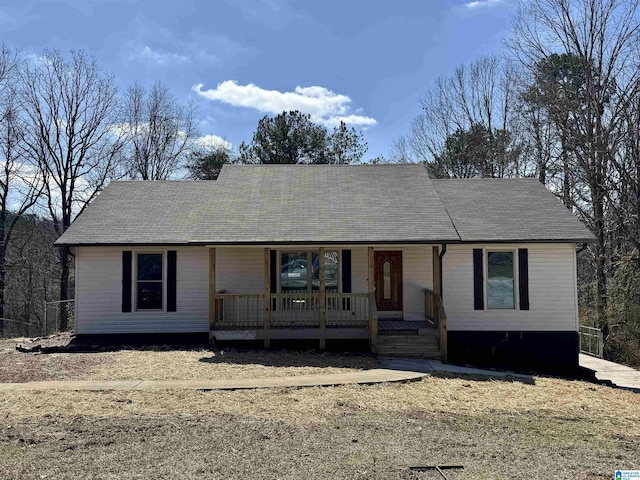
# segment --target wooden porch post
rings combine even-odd
[[[375,280],[374,247],[368,247],[368,287],[369,301],[375,305],[375,299],[371,300],[375,293]],[[371,350],[373,353],[377,353],[378,336],[378,320],[377,316],[370,312],[370,340]]]
[[[270,248],[265,248],[264,251],[264,317],[263,321],[264,325],[264,348],[270,348],[270,337],[271,315],[271,296],[270,298],[271,290],[271,264]]]
[[[210,248],[209,251],[209,334],[211,339],[211,332],[214,330],[216,318],[216,301],[215,297],[216,293],[216,278],[215,274],[216,266],[216,248]]]
[[[441,285],[440,276],[440,269],[439,265],[440,261],[439,254],[439,246],[432,246],[432,257],[433,283],[432,288],[434,292],[441,296],[440,285]]]
[[[320,350],[324,350],[326,347],[326,308],[325,275],[325,250],[323,246],[319,250],[319,291],[320,313],[319,321],[320,335],[319,346]]]

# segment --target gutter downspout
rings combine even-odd
[[[443,243],[441,246],[442,248],[439,254],[439,265],[438,263],[439,270],[439,274],[440,286],[439,284],[441,300],[443,300],[443,268],[442,264],[443,262],[443,258],[446,253],[447,249],[447,244]]]

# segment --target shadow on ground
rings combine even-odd
[[[302,352],[285,350],[277,351],[253,350],[242,351],[241,350],[224,350],[214,351],[212,355],[201,358],[200,362],[212,364],[239,365],[259,365],[267,367],[304,367],[335,368],[370,369],[379,368],[376,356],[347,353],[331,353],[311,351]]]

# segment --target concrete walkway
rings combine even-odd
[[[369,370],[339,374],[326,374],[246,379],[239,378],[231,379],[205,380],[167,380],[77,381],[42,381],[22,383],[0,383],[0,391],[13,390],[58,390],[75,391],[136,390],[149,390],[170,389],[207,391],[212,390],[229,390],[271,388],[326,386],[357,384],[369,384],[395,382],[405,382],[418,380],[426,375],[421,372],[404,371],[385,369],[373,369]]]
[[[496,378],[503,377],[528,378],[528,377],[507,372],[498,372],[443,364],[435,360],[400,358],[380,358],[380,364],[383,368],[336,374],[324,374],[246,379],[241,378],[210,380],[102,380],[56,381],[42,381],[22,383],[0,383],[0,391],[23,391],[46,390],[72,391],[145,390],[175,389],[180,390],[197,390],[201,391],[273,388],[351,385],[355,384],[364,385],[381,383],[406,382],[419,380],[429,374],[439,373],[479,375]]]
[[[454,375],[467,375],[484,376],[494,378],[511,378],[524,380],[533,378],[530,375],[518,374],[508,371],[498,371],[453,365],[449,364],[445,364],[438,360],[409,358],[387,357],[382,357],[378,359],[381,366],[388,369],[405,371],[420,372],[427,374],[432,373],[442,373]]]
[[[627,389],[640,393],[640,371],[630,367],[605,360],[585,354],[580,354],[579,359],[579,365],[594,372],[596,377],[600,381],[608,382],[617,387]]]

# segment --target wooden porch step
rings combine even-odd
[[[378,338],[378,354],[382,356],[398,356],[428,358],[440,358],[440,351],[438,338],[434,336],[410,335],[380,335]]]
[[[425,328],[427,329],[409,330],[389,330],[379,331],[379,336],[404,336],[413,337],[418,336],[427,337],[438,338],[438,331],[433,328]]]

